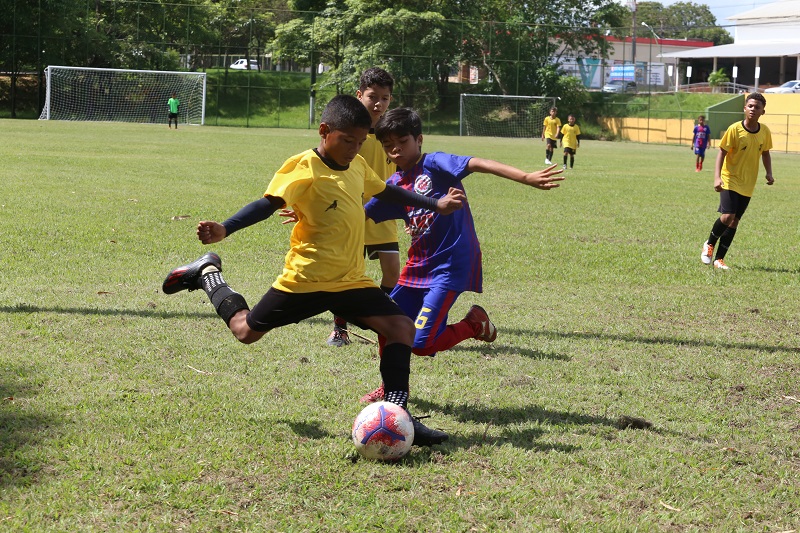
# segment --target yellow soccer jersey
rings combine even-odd
[[[557,140],[559,131],[562,125],[562,124],[559,118],[552,118],[549,116],[545,117],[543,122],[545,139],[548,138],[553,140]]]
[[[577,151],[578,143],[577,136],[581,134],[580,127],[576,124],[572,126],[566,123],[561,129],[563,147],[572,149]]]
[[[363,249],[365,220],[363,201],[385,189],[385,182],[378,177],[361,156],[357,156],[344,171],[328,167],[314,150],[307,150],[288,159],[272,178],[265,195],[283,198],[287,205],[293,208],[298,218],[291,235],[289,251],[286,256],[283,273],[273,282],[273,287],[286,292],[301,293],[324,291],[337,292],[357,288],[376,287],[375,282],[366,275]]]
[[[727,152],[722,165],[721,174],[724,189],[735,191],[744,196],[751,197],[754,191],[758,176],[761,157],[762,153],[768,151],[772,148],[771,133],[768,127],[763,124],[759,124],[759,130],[755,133],[748,132],[744,127],[743,122],[738,122],[728,127],[720,142],[719,147]]]
[[[359,153],[376,174],[385,181],[396,171],[396,166],[392,163],[387,161],[387,156],[380,143],[376,138],[374,133],[369,133]],[[393,220],[377,223],[367,218],[365,230],[365,244],[369,245],[399,242],[398,239],[397,221]],[[365,202],[369,199],[365,197]]]

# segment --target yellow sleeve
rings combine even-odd
[[[264,196],[280,197],[285,201],[286,205],[292,205],[296,203],[297,199],[301,197],[306,193],[313,182],[313,174],[310,167],[308,158],[303,157],[305,153],[289,158],[276,173],[269,184]]]

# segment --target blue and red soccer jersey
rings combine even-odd
[[[697,124],[693,130],[693,145],[695,154],[703,155],[710,141],[710,137],[711,133],[710,128],[707,124],[701,125]]]
[[[402,206],[381,201],[373,198],[365,206],[366,214],[376,222],[399,218],[405,221],[411,237],[408,259],[401,273],[398,285],[416,288],[439,287],[458,292],[482,292],[482,266],[481,251],[469,205],[466,201],[463,208],[445,216],[425,209]],[[387,182],[429,197],[439,198],[447,194],[450,186],[464,190],[461,180],[468,175],[467,165],[471,157],[436,152],[423,155],[419,162],[408,172],[399,171],[390,177]]]

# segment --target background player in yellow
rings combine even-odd
[[[356,96],[370,114],[373,123],[359,153],[378,176],[385,181],[395,172],[396,166],[388,160],[380,142],[375,139],[374,128],[378,121],[388,109],[392,98],[394,79],[385,69],[373,67],[364,71],[361,76]],[[380,286],[388,295],[399,280],[400,270],[399,249],[397,233],[397,221],[391,220],[377,224],[367,218],[365,230],[364,252],[369,260],[379,259],[382,275]],[[347,321],[340,317],[334,315],[334,327],[327,340],[328,345],[340,347],[351,343],[347,327]]]
[[[765,168],[767,185],[775,183],[772,175],[771,156],[769,151],[772,147],[771,133],[768,127],[758,122],[765,112],[766,100],[761,93],[752,93],[746,97],[744,110],[745,116],[743,120],[728,127],[719,144],[720,149],[715,164],[714,190],[720,193],[719,212],[720,216],[713,226],[709,238],[702,246],[701,261],[705,264],[711,264],[715,246],[719,241],[719,246],[713,264],[716,269],[729,270],[724,259],[734,237],[739,223],[748,206],[756,185],[760,158]]]
[[[557,107],[552,107],[549,112],[549,116],[544,118],[543,123],[542,140],[546,142],[546,154],[545,165],[551,165],[552,163],[553,154],[558,143],[558,137],[562,124],[559,118],[557,118]]]
[[[574,115],[570,114],[568,117],[568,123],[562,126],[560,131],[561,143],[564,148],[563,163],[563,169],[567,169],[567,160],[569,155],[569,166],[571,170],[574,166],[574,162],[577,149],[580,145],[580,138],[581,132],[580,128],[576,123],[576,119]]]

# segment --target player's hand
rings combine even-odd
[[[553,165],[541,171],[525,174],[520,182],[527,185],[543,190],[548,190],[559,186],[559,181],[563,181],[565,177],[559,174],[563,174],[563,168],[556,170],[557,164],[553,164]]]
[[[452,187],[448,190],[448,194],[442,197],[437,200],[437,213],[444,215],[448,215],[455,211],[460,209],[463,207],[463,203],[466,199],[464,192],[460,189]]]
[[[222,224],[212,221],[202,221],[198,223],[197,232],[198,239],[204,244],[210,244],[222,241],[226,236],[227,232],[225,228]]]
[[[767,185],[773,185],[775,180],[774,179],[771,175],[766,175]]]
[[[298,222],[298,218],[295,212],[291,209],[282,209],[279,213],[280,218],[285,216],[286,220],[282,221],[282,224],[287,224],[294,223]]]
[[[715,176],[714,183],[714,190],[717,192],[721,192],[723,189],[722,184],[722,180],[719,176]]]

